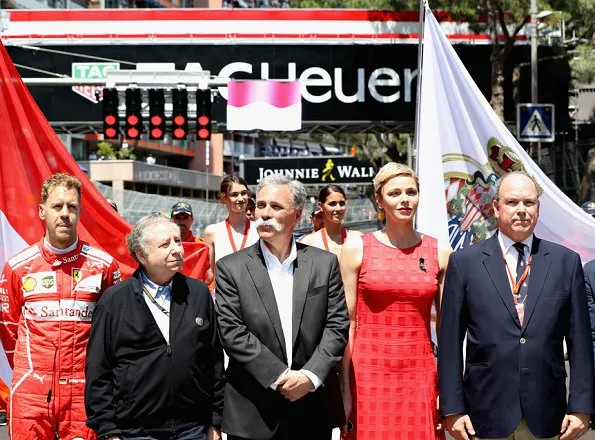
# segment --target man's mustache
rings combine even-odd
[[[282,228],[278,221],[275,219],[270,219],[264,220],[261,218],[259,218],[255,220],[255,224],[256,228],[267,227],[271,227],[276,230],[274,231],[280,232]]]

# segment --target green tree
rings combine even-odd
[[[577,47],[574,53],[574,57],[570,62],[572,70],[573,81],[578,84],[590,84],[595,83],[595,52],[592,45],[584,44]]]
[[[101,158],[107,159],[110,158],[116,158],[116,153],[113,146],[110,142],[102,141],[98,143],[97,144],[98,149],[97,151],[97,155]]]

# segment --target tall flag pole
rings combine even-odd
[[[424,41],[421,58],[422,63],[418,73],[418,90],[416,128],[417,172],[420,179],[420,202],[416,219],[418,229],[436,238],[442,243],[448,243],[449,239],[442,178],[441,147],[443,133],[437,120],[440,112],[439,103],[443,98],[436,94],[446,92],[436,90],[440,77],[439,65],[435,63],[436,56],[431,26],[430,19],[435,19],[425,0],[423,15],[425,16],[423,34]]]
[[[419,0],[419,16],[418,39],[417,77],[417,93],[415,119],[415,152],[416,159],[415,163],[416,171],[419,175],[419,169],[418,165],[419,163],[417,155],[419,151],[420,115],[421,105],[420,105],[422,69],[423,63],[423,43],[425,10],[427,6],[427,0]]]

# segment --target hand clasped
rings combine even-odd
[[[299,371],[289,370],[276,381],[277,389],[286,399],[292,402],[298,400],[308,394],[313,389],[313,384],[307,376]]]

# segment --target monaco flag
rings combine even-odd
[[[39,241],[46,228],[39,219],[38,210],[41,197],[40,192],[43,181],[55,173],[64,172],[78,177],[82,183],[81,211],[78,231],[79,237],[94,246],[100,247],[113,256],[118,262],[124,277],[129,276],[137,266],[128,252],[125,237],[132,227],[117,214],[83,172],[62,143],[44,116],[21,79],[5,48],[0,41],[0,247],[0,270],[8,259],[22,249]],[[184,243],[186,256],[183,273],[202,280],[208,267],[208,248],[203,244]],[[4,351],[0,349],[0,400],[7,400],[7,385],[11,385],[11,374]],[[0,293],[4,288],[5,280],[0,280]],[[155,206],[156,212],[170,207]]]
[[[257,129],[275,131],[292,131],[301,129],[302,115],[302,110],[300,84],[296,81],[251,80],[241,81],[231,80],[228,85],[227,122],[227,130],[240,130],[245,131]]]
[[[559,189],[542,171],[528,155],[498,117],[470,76],[437,22],[430,9],[426,8],[421,78],[420,115],[417,128],[418,150],[418,170],[420,178],[420,202],[417,219],[419,230],[450,243],[455,250],[491,236],[498,226],[492,206],[497,181],[508,172],[522,170],[534,177],[539,186],[540,200],[540,216],[535,233],[541,238],[561,244],[579,253],[584,263],[595,258],[595,222]]]

